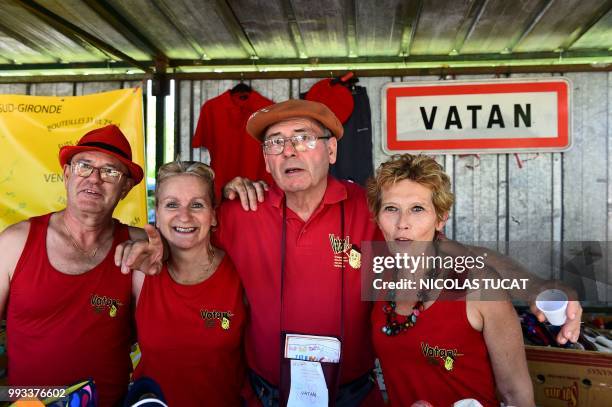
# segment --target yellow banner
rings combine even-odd
[[[59,148],[66,145],[74,145],[88,131],[110,124],[118,125],[128,139],[132,148],[133,161],[145,168],[144,151],[142,93],[140,87],[74,97],[51,97],[16,95],[0,95],[0,232],[12,224],[30,217],[62,209],[67,205],[62,169],[58,159]],[[133,188],[127,197],[116,208],[114,216],[129,225],[142,226],[147,222],[145,180]]]

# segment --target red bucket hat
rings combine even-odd
[[[98,151],[112,156],[122,162],[128,169],[130,176],[137,185],[143,178],[143,169],[137,164],[132,161],[132,151],[129,143],[126,137],[116,125],[107,125],[107,126],[93,130],[85,134],[78,142],[76,146],[65,146],[60,149],[59,154],[59,160],[62,167],[68,163],[75,154],[87,151]]]

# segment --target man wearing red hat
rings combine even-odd
[[[0,252],[4,255],[0,267],[0,313],[7,312],[8,379],[11,386],[65,386],[89,377],[95,380],[101,406],[112,406],[120,401],[126,390],[131,370],[129,352],[132,341],[131,322],[131,276],[120,273],[113,257],[116,245],[130,238],[147,238],[142,230],[129,227],[112,218],[115,207],[143,177],[143,169],[132,161],[132,152],[128,141],[118,127],[111,125],[88,132],[75,146],[63,146],[58,155],[62,166],[67,198],[66,209],[36,217],[13,225],[0,234]]]

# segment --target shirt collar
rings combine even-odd
[[[256,110],[255,107],[259,98],[259,94],[254,90],[250,90],[252,91],[247,94],[247,98],[243,100],[240,97],[241,93],[232,94],[230,89],[225,92],[228,99],[233,106],[240,108],[244,108],[254,110]]]

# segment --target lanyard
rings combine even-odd
[[[280,291],[280,333],[283,334],[284,291],[284,287],[286,264],[287,225],[287,208],[286,197],[283,198],[283,218],[281,242],[281,271],[280,280],[281,284]],[[340,334],[339,339],[342,347],[340,352],[339,367],[335,382],[335,389],[339,388],[343,355],[344,339],[344,285],[345,263],[344,257],[342,257],[340,279],[341,294],[340,299]],[[344,201],[340,201],[340,224],[342,244],[344,245],[345,237],[345,218]],[[282,368],[279,367],[279,380],[282,388],[283,379]],[[283,362],[281,357],[281,367]],[[281,342],[281,347],[284,345]]]

